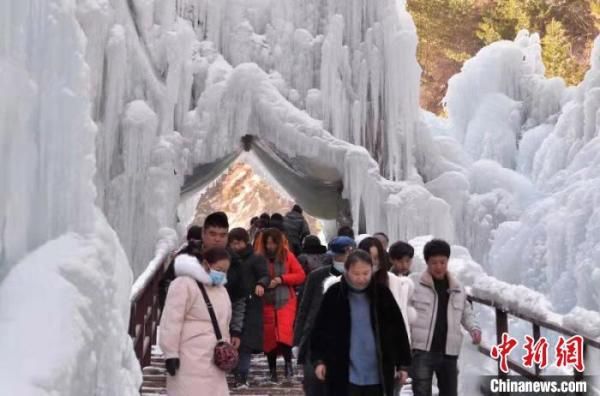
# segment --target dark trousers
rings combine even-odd
[[[281,354],[284,358],[286,365],[290,365],[292,358],[292,347],[284,344],[278,344],[277,348],[267,353],[266,353],[269,366],[270,370],[274,370],[276,366],[276,360],[278,355]]]
[[[236,374],[244,376],[247,376],[249,372],[251,364],[251,360],[252,354],[250,350],[245,348],[241,347],[239,351],[239,360],[238,365],[236,369]]]
[[[435,373],[438,382],[439,396],[457,396],[457,379],[458,375],[457,362],[457,357],[453,356],[449,356],[442,353],[428,352],[415,350],[413,354],[412,363],[410,373],[412,380],[412,388],[414,396],[432,396],[432,384],[433,374]]]
[[[303,367],[304,374],[303,381],[303,389],[306,396],[327,396],[327,387],[325,382],[318,379],[315,374],[315,368],[311,363],[306,362]]]
[[[349,384],[348,393],[349,396],[382,396],[383,392],[381,385],[372,385],[360,386],[352,384]]]

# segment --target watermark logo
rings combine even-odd
[[[558,367],[572,367],[579,372],[583,372],[585,368],[583,353],[583,336],[576,335],[569,338],[559,337],[555,348],[556,358],[554,364]],[[548,353],[549,347],[549,342],[545,337],[541,337],[536,342],[531,336],[525,336],[525,343],[523,347],[525,355],[522,359],[524,367],[531,368],[537,365],[542,369],[547,367],[549,363]],[[508,360],[508,356],[519,344],[518,340],[507,333],[503,333],[499,344],[492,346],[490,352],[490,356],[494,359],[499,361],[499,369],[504,373],[509,373]]]

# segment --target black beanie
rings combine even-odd
[[[202,227],[196,225],[192,225],[188,230],[187,235],[187,240],[193,239],[198,240],[202,240]]]

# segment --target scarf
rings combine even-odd
[[[275,309],[278,309],[282,307],[289,301],[290,295],[290,289],[288,285],[279,284],[276,288],[272,289],[267,289],[265,293],[265,302],[268,304],[274,305]],[[273,262],[269,261],[269,266],[272,268],[271,279],[282,276],[285,272],[285,266],[282,262],[277,259],[276,258]]]

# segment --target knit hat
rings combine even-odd
[[[320,240],[317,236],[309,235],[304,238],[303,247],[303,253],[310,254],[322,254],[326,253],[327,249],[326,247],[322,245]]]
[[[192,225],[188,230],[187,235],[187,239],[188,241],[192,239],[197,240],[202,240],[202,227],[201,227],[197,225]]]

